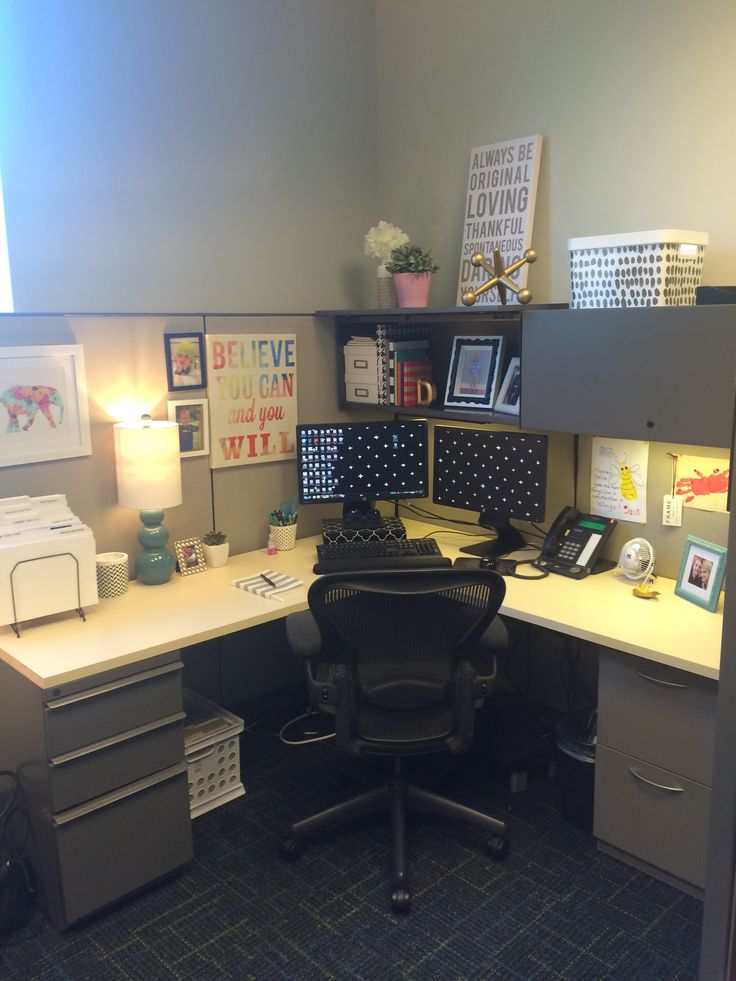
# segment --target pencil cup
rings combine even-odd
[[[289,550],[295,547],[297,524],[292,524],[283,526],[275,525],[270,526],[270,532],[269,539],[270,543],[274,545],[278,551]]]
[[[128,555],[123,552],[109,552],[96,554],[96,569],[98,593],[100,598],[111,598],[123,595],[128,589]]]

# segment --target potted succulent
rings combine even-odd
[[[224,566],[227,563],[229,555],[229,545],[226,535],[219,531],[213,530],[206,533],[202,538],[202,542],[206,565],[211,568],[216,568]]]
[[[427,307],[431,277],[439,269],[430,252],[410,242],[399,246],[392,251],[390,260],[386,264],[387,270],[392,273],[398,301],[399,307]]]

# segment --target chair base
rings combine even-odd
[[[459,803],[410,783],[402,776],[398,760],[395,760],[395,776],[387,782],[293,824],[290,833],[281,846],[282,857],[293,862],[301,855],[305,843],[331,831],[351,820],[381,811],[389,811],[391,815],[393,854],[392,909],[397,913],[407,913],[410,907],[410,893],[408,883],[407,838],[407,814],[410,809],[432,815],[454,819],[485,832],[487,853],[497,859],[504,859],[508,853],[508,825],[506,821]]]

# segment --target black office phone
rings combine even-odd
[[[613,568],[616,562],[599,558],[601,552],[616,524],[616,520],[612,518],[582,513],[573,507],[566,507],[559,513],[546,537],[539,557],[534,564],[544,570],[576,579],[581,579],[589,575]]]

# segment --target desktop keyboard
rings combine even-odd
[[[315,574],[324,574],[334,572],[372,571],[377,569],[416,568],[438,568],[451,566],[451,560],[443,556],[436,542],[432,539],[410,539],[398,541],[382,541],[327,543],[317,545],[317,562],[313,568]]]

